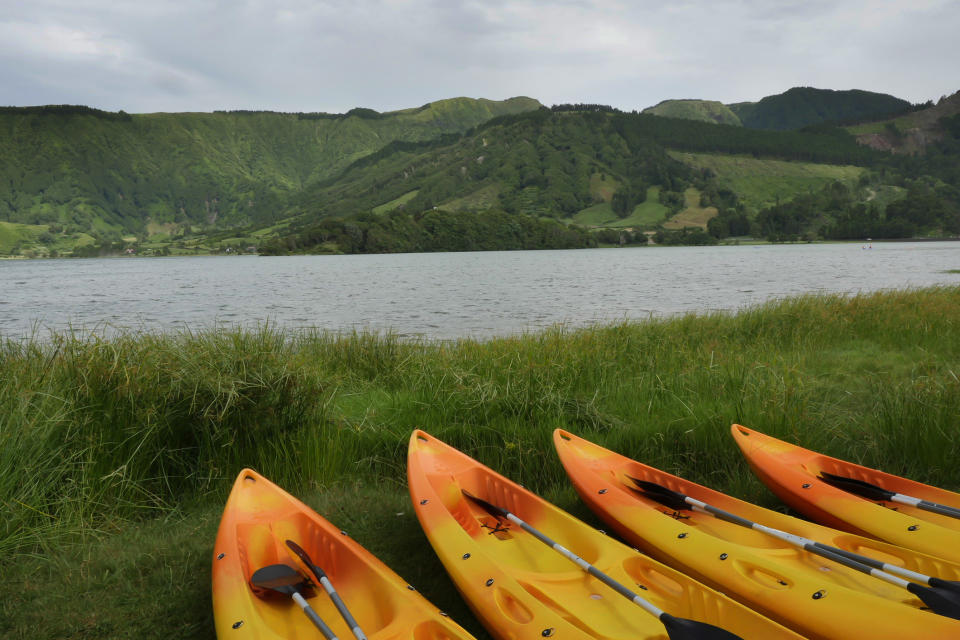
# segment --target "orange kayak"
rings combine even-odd
[[[225,507],[214,547],[212,582],[214,616],[217,635],[221,640],[299,638],[323,638],[320,632],[291,598],[272,592],[265,596],[256,596],[250,580],[258,569],[279,564],[301,569],[303,575],[309,575],[309,569],[303,569],[285,543],[288,538],[297,543],[325,572],[363,632],[372,640],[471,640],[472,636],[454,623],[369,552],[311,509],[253,470],[245,469],[239,474]],[[341,640],[352,640],[354,635],[324,590],[318,587],[304,591],[307,602]]]
[[[960,621],[924,610],[925,604],[909,591],[818,556],[765,533],[692,509],[673,510],[643,494],[631,478],[656,484],[745,519],[818,542],[946,580],[960,579],[960,566],[896,546],[831,529],[758,507],[667,473],[621,455],[562,430],[554,432],[554,444],[567,474],[584,502],[622,537],[659,559],[811,638],[864,638],[893,640],[917,635],[926,638],[960,638]]]
[[[419,430],[412,433],[408,451],[408,482],[414,509],[429,540],[464,599],[493,636],[505,640],[555,637],[570,640],[667,640],[664,623],[576,565],[517,523],[497,518],[479,504],[483,500],[507,510],[609,576],[671,615],[720,627],[746,640],[797,639],[801,636],[683,574],[637,552],[580,521],[461,452]]]
[[[912,506],[886,501],[872,501],[822,481],[821,472],[870,483],[891,491],[906,494],[934,502],[960,508],[960,495],[920,483],[814,452],[772,437],[740,425],[733,425],[731,429],[734,439],[757,477],[791,508],[825,525],[876,538],[960,564],[960,519],[934,513]]]

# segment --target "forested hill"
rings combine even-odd
[[[528,97],[496,102],[460,98],[387,114],[359,108],[344,114],[247,112],[133,115],[66,106],[0,109],[0,254],[23,256],[192,253],[259,250],[266,252],[402,251],[587,246],[597,243],[706,242],[733,236],[800,238],[939,236],[960,232],[960,130],[952,99],[864,129],[825,123],[782,132],[632,112],[596,104],[542,106]],[[903,126],[923,122],[924,145],[915,156],[859,144],[856,135],[904,137]]]
[[[105,236],[143,231],[147,224],[182,223],[227,227],[270,222],[283,208],[289,197],[311,183],[336,175],[353,162],[393,141],[421,141],[464,131],[494,117],[539,108],[538,101],[525,97],[500,101],[457,98],[428,104],[418,108],[386,113],[357,108],[345,114],[249,112],[125,114],[74,106],[22,107],[0,108],[0,221],[54,225],[65,230]]]
[[[757,102],[744,102],[725,105],[717,101],[680,99],[664,101],[643,111],[648,114],[726,124],[739,125],[747,128],[767,130],[794,130],[827,122],[842,123],[870,121],[904,113],[914,108],[909,102],[887,94],[858,90],[837,91],[804,87],[795,87],[783,93],[765,97]]]
[[[661,216],[684,209],[687,190],[695,189],[700,206],[717,208],[740,218],[745,215],[735,193],[720,183],[710,171],[696,169],[672,157],[667,149],[742,155],[792,161],[871,165],[882,155],[857,144],[854,137],[839,128],[824,132],[769,132],[597,108],[572,105],[496,118],[461,136],[430,143],[395,143],[354,163],[337,178],[306,189],[291,212],[292,218],[287,235],[263,246],[268,252],[303,251],[322,245],[332,251],[448,250],[454,248],[486,248],[477,232],[471,231],[474,218],[446,215],[458,212],[497,212],[522,216],[569,220],[602,203],[616,215],[627,217],[645,202],[650,188],[656,188]],[[423,228],[423,220],[436,227],[460,224],[466,235],[478,235],[476,245],[446,242],[437,246]]]
[[[745,127],[758,129],[779,130],[797,129],[824,122],[838,123],[876,119],[904,112],[911,108],[911,103],[890,95],[858,90],[835,91],[805,87],[797,87],[780,94],[766,97],[755,103],[741,103],[729,105]]]

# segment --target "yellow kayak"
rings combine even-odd
[[[285,542],[290,539],[303,550],[311,561],[323,570],[363,634],[372,640],[469,640],[473,637],[454,623],[369,552],[308,507],[253,470],[245,469],[239,474],[225,507],[214,547],[212,578],[213,605],[216,631],[220,640],[299,638],[323,638],[322,634],[290,596],[264,589],[256,577],[266,569],[277,568],[286,573],[299,572],[305,579],[311,572]],[[317,579],[312,579],[313,586],[300,585],[305,601],[340,640],[354,638],[353,632]]]
[[[757,477],[791,508],[823,524],[877,538],[960,564],[960,519],[930,512],[920,507],[881,499],[868,499],[823,480],[826,473],[850,482],[866,482],[890,492],[906,494],[950,508],[960,508],[960,494],[941,489],[817,453],[740,425],[733,425],[730,432]]]
[[[414,509],[429,540],[465,600],[491,634],[503,640],[542,638],[625,640],[664,640],[668,637],[663,620],[642,609],[595,575],[552,549],[519,522],[495,515],[488,507],[501,508],[569,550],[590,565],[666,613],[698,625],[707,623],[747,640],[797,639],[803,637],[692,579],[637,552],[585,524],[466,455],[423,432],[413,432],[408,448],[408,482]]]
[[[895,640],[908,637],[939,638],[960,638],[960,621],[924,610],[924,603],[907,590],[854,570],[769,535],[716,517],[701,510],[668,507],[638,488],[645,483],[687,496],[749,521],[855,553],[946,580],[960,579],[960,567],[941,559],[800,520],[749,504],[627,458],[560,429],[554,433],[554,443],[562,463],[580,496],[594,512],[628,542],[811,638],[862,638]]]

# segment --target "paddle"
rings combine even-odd
[[[357,640],[367,640],[366,636],[333,586],[327,575],[321,567],[315,564],[305,550],[292,540],[287,539],[286,544],[291,551],[298,556],[301,561],[311,570],[320,585],[322,585],[339,612],[350,628]]]
[[[725,521],[768,534],[805,550],[866,574],[904,588],[915,595],[937,614],[960,620],[960,584],[911,573],[931,586],[923,586],[892,575],[880,568],[871,568],[871,565],[892,566],[872,559],[867,563],[859,561],[860,556],[773,528],[756,523],[652,482],[627,477],[640,488],[642,494],[676,511],[687,509],[701,511]]]
[[[954,518],[960,518],[960,509],[924,500],[907,495],[894,492],[864,481],[821,471],[819,479],[832,486],[871,500],[895,502],[912,506],[934,513]]]
[[[560,545],[512,513],[480,498],[462,489],[462,494],[499,520],[506,519],[516,524],[542,542],[576,564],[582,569],[659,619],[666,629],[668,636],[671,640],[742,640],[739,636],[718,627],[705,623],[673,616],[668,614],[570,551]]]
[[[253,587],[262,590],[271,590],[282,594],[291,596],[295,602],[299,605],[307,616],[328,640],[337,640],[336,635],[310,606],[303,597],[299,590],[309,585],[307,581],[296,569],[285,564],[275,564],[258,569],[252,576],[250,581]]]

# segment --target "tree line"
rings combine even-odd
[[[397,210],[386,215],[362,214],[351,219],[326,218],[294,234],[269,240],[260,245],[259,252],[264,255],[279,255],[321,253],[361,254],[366,253],[435,252],[587,248],[597,246],[597,239],[584,229],[575,225],[565,225],[557,221],[519,214],[511,214],[499,209],[492,209],[477,213],[458,213],[436,209],[415,214]]]

